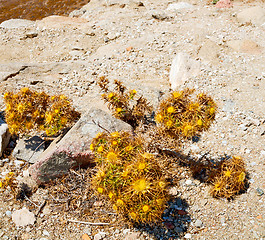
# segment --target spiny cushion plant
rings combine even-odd
[[[135,90],[130,90],[125,87],[120,81],[114,80],[115,88],[112,92],[109,87],[109,81],[106,77],[101,77],[98,82],[99,88],[100,86],[102,93],[103,91],[102,97],[106,103],[108,101],[108,108],[112,110],[115,117],[124,121],[135,127],[144,119],[144,116],[152,111],[152,107],[148,101],[142,96],[136,97],[137,91]]]
[[[47,135],[51,135],[55,134],[60,130],[78,118],[79,118],[80,114],[74,110],[71,103],[66,96],[62,95],[54,96],[50,96],[43,92],[39,92],[33,91],[28,88],[22,88],[18,93],[8,92],[4,93],[4,99],[6,106],[5,112],[6,114],[6,121],[9,126],[9,131],[13,134],[26,133],[32,129],[39,130],[45,130]]]
[[[216,171],[213,173],[209,180],[212,182],[213,186],[211,190],[211,193],[213,197],[217,197],[217,198],[221,197],[228,198],[228,199],[239,193],[246,188],[246,171],[244,162],[241,157],[235,156],[234,156],[230,159],[222,161]]]
[[[212,98],[203,93],[197,94],[199,95],[194,95],[194,89],[190,89],[186,89],[181,91],[172,92],[168,98],[164,100],[160,103],[159,108],[155,117],[159,129],[162,134],[165,134],[178,139],[181,137],[185,138],[189,138],[199,134],[199,133],[208,129],[213,121],[215,117],[216,109],[216,105]]]
[[[110,134],[101,133],[95,138],[94,138],[90,147],[95,154],[98,165],[98,171],[93,180],[93,185],[97,192],[104,195],[110,200],[113,205],[113,209],[133,222],[155,222],[159,220],[165,208],[168,197],[168,193],[166,189],[167,184],[162,172],[153,155],[144,151],[142,142],[139,138],[135,138],[127,132],[114,132]]]

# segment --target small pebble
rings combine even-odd
[[[202,221],[198,219],[195,221],[195,226],[199,228],[202,227]]]
[[[190,233],[186,233],[188,234],[185,234],[184,238],[186,239],[190,239],[191,238],[191,234]]]
[[[187,184],[185,185],[189,185],[188,186],[193,184],[192,180],[188,179],[188,181],[187,179],[185,183]]]
[[[258,196],[262,196],[264,193],[264,191],[262,189],[258,188],[256,189]]]
[[[102,238],[101,234],[99,233],[98,233],[94,235],[94,240],[101,240]]]
[[[225,217],[221,217],[220,220],[221,224],[224,225],[225,225],[225,219],[226,221]]]
[[[43,230],[43,235],[45,236],[49,236],[50,235],[48,231],[47,230]]]
[[[6,216],[11,216],[12,214],[12,212],[11,211],[7,211],[5,212]]]

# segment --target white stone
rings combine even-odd
[[[195,7],[191,4],[184,2],[177,2],[179,3],[175,3],[169,4],[169,5],[167,9],[167,10],[171,11],[172,10],[177,11],[175,10],[186,9],[190,9]]]
[[[98,233],[94,235],[94,240],[101,240],[102,238],[101,234],[99,233]]]
[[[48,231],[47,230],[43,230],[43,235],[45,236],[49,236],[50,235]]]
[[[190,239],[191,238],[191,234],[190,233],[186,233],[188,234],[185,234],[184,238],[186,239]]]
[[[29,27],[34,25],[34,21],[32,21],[24,19],[10,19],[5,21],[0,24],[0,27],[9,29],[18,28],[25,27],[23,28]]]
[[[192,180],[188,179],[187,181],[186,179],[186,183],[185,181],[186,185],[192,185],[193,184]]]
[[[23,226],[21,227],[26,226],[30,224],[34,224],[34,223],[36,219],[33,213],[28,210],[29,209],[23,208],[22,209],[14,211],[12,215],[12,220],[16,225],[18,227]]]
[[[1,120],[3,119],[0,119],[0,157],[1,157],[3,152],[7,146],[9,142],[11,135],[8,130],[8,125]]]
[[[182,85],[187,80],[191,77],[194,77],[198,75],[200,71],[200,62],[194,60],[190,58],[188,54],[184,53],[178,53],[173,60],[171,66],[170,74],[169,79],[171,86],[172,90],[175,90]]]

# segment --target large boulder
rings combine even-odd
[[[43,183],[67,173],[69,169],[92,164],[94,156],[90,149],[90,145],[93,138],[100,132],[109,131],[107,132],[122,131],[132,131],[132,127],[128,124],[99,109],[92,109],[87,112],[59,142],[54,141],[43,153],[39,158],[39,161],[37,162],[29,168],[29,172],[32,178],[39,184]]]

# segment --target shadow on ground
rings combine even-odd
[[[138,231],[145,232],[152,236],[155,240],[170,240],[182,238],[185,234],[188,229],[191,219],[187,211],[188,205],[185,199],[175,198],[168,203],[168,207],[165,211],[162,217],[164,220],[155,224],[135,224],[134,226]]]

